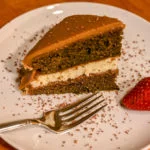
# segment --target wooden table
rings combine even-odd
[[[0,0],[0,28],[13,19],[21,14],[33,9],[46,5],[53,4],[53,3],[68,2],[73,1],[71,0]],[[150,7],[150,0],[90,0],[85,0],[91,2],[95,2],[107,4],[119,7],[125,9],[134,13],[144,18],[149,21],[150,21],[150,15],[149,11]],[[1,138],[0,140],[0,150],[13,150],[13,148],[5,143]],[[80,0],[75,0],[78,1],[82,1]]]

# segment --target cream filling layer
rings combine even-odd
[[[69,79],[74,79],[80,76],[84,75],[89,76],[90,74],[94,74],[101,73],[105,72],[109,70],[116,70],[117,68],[117,58],[119,57],[116,57],[112,58],[108,58],[104,60],[97,61],[88,63],[86,64],[82,64],[82,65],[70,68],[61,72],[51,73],[52,74],[39,75],[35,80],[31,82],[31,86],[34,88],[41,86],[45,86],[49,83],[51,82],[66,81]]]

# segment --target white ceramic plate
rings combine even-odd
[[[47,30],[49,28],[67,16],[75,14],[83,14],[106,15],[111,17],[115,17],[123,21],[126,25],[123,42],[122,55],[119,64],[120,72],[117,81],[120,87],[120,92],[101,92],[106,100],[110,105],[100,112],[98,114],[81,125],[73,129],[66,133],[58,134],[51,133],[43,129],[36,127],[28,127],[3,134],[0,136],[18,149],[25,150],[49,150],[68,149],[77,150],[79,149],[86,150],[90,149],[97,150],[101,149],[106,150],[114,150],[118,149],[125,150],[137,150],[149,143],[150,143],[150,112],[130,111],[122,108],[119,103],[124,94],[130,89],[142,78],[150,75],[150,43],[149,41],[150,25],[147,21],[129,12],[110,6],[93,3],[85,3],[66,3],[51,5],[34,10],[18,17],[0,29],[0,107],[0,123],[26,118],[30,118],[39,117],[43,111],[58,107],[58,105],[71,102],[82,96],[83,95],[75,95],[71,94],[43,96],[23,96],[17,88],[15,80],[17,76],[16,68],[18,67],[23,56]]]

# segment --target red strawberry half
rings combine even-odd
[[[150,77],[147,77],[143,79],[125,96],[121,102],[121,104],[125,107],[129,109],[138,110],[150,110]]]

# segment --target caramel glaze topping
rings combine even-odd
[[[57,50],[60,48],[78,40],[85,38],[92,35],[99,34],[119,28],[124,28],[125,25],[122,22],[115,18],[110,18],[105,16],[85,15],[75,15],[67,17],[57,24],[46,33],[46,34],[36,45],[27,55],[24,59],[23,62],[24,67],[29,69],[32,70],[32,59],[41,55]]]

